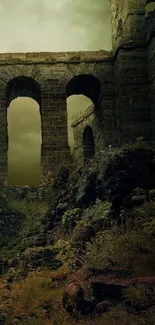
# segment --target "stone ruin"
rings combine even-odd
[[[35,53],[0,53],[0,185],[7,185],[7,156],[8,144],[7,121],[7,109],[11,101],[20,96],[27,96],[36,100],[40,108],[42,135],[41,158],[41,180],[47,177],[48,173],[56,171],[61,162],[69,161],[70,154],[67,131],[67,115],[66,98],[75,94],[83,94],[92,100],[93,106],[89,107],[85,114],[73,122],[75,144],[74,157],[79,165],[90,158],[97,152],[109,146],[116,147],[128,142],[134,141],[138,137],[142,137],[153,146],[155,141],[155,11],[146,16],[146,0],[111,0],[112,24],[112,51],[91,51],[51,53],[47,52]]]

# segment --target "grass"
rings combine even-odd
[[[48,210],[48,204],[44,202],[38,201],[27,202],[21,201],[12,200],[10,201],[9,202],[9,207],[22,213],[26,216],[25,220],[22,226],[21,234],[22,236],[26,236],[29,234],[36,234],[37,231],[38,233],[40,226],[40,222],[43,217]]]
[[[7,224],[5,225],[6,221],[4,219],[4,232],[3,236],[1,240],[1,245],[0,254],[1,258],[7,257],[9,258],[17,254],[20,250],[25,248],[25,239],[31,236],[38,234],[40,231],[41,221],[43,217],[48,210],[48,205],[46,202],[38,201],[22,202],[14,199],[8,201],[7,213],[10,214],[10,222],[7,218]],[[13,218],[12,215],[12,210],[13,212]]]
[[[9,285],[9,290],[4,284],[5,277],[0,279],[0,324],[5,325],[94,325],[155,325],[154,292],[151,296],[147,288],[142,285],[128,288],[124,292],[124,301],[128,303],[131,308],[129,313],[124,304],[119,304],[108,312],[101,315],[83,317],[80,314],[78,319],[71,318],[62,306],[62,298],[68,278],[66,277],[71,276],[69,265],[69,258],[73,263],[74,257],[70,252],[71,248],[72,231],[75,226],[96,225],[97,233],[95,237],[87,244],[86,251],[83,261],[83,266],[88,272],[88,268],[99,269],[120,267],[130,270],[132,276],[141,275],[155,274],[155,203],[151,202],[135,208],[128,212],[128,217],[132,216],[134,220],[133,228],[124,230],[116,227],[106,230],[97,228],[99,219],[102,218],[106,221],[109,208],[109,203],[97,200],[95,204],[82,212],[77,209],[70,210],[65,213],[61,225],[65,233],[63,237],[55,235],[57,242],[55,246],[59,248],[62,259],[65,264],[57,270],[53,271],[49,269],[31,271],[24,280],[20,278]],[[9,202],[9,208],[19,212],[24,216],[19,230],[13,238],[12,244],[8,244],[3,252],[3,256],[8,257],[8,254],[16,254],[21,248],[24,250],[24,240],[30,237],[40,233],[41,220],[48,210],[48,203],[39,201],[25,202],[16,201],[12,199]],[[140,316],[135,313],[135,309],[142,309],[149,308]],[[70,177],[76,180],[77,174],[70,173]],[[81,275],[81,281],[85,279],[83,273]],[[112,160],[116,152],[110,155]]]
[[[108,230],[99,232],[95,238],[89,243],[87,243],[87,247],[86,254],[84,258],[84,263],[86,267],[95,269],[99,269],[110,268],[116,266],[129,269],[134,273],[138,265],[139,270],[141,268],[146,270],[146,268],[150,269],[151,267],[155,267],[155,241],[153,241],[151,235],[143,231],[133,230],[122,233],[118,230],[116,231]],[[149,261],[151,261],[152,265],[149,264],[146,258],[146,251],[149,256]],[[148,264],[150,265],[143,265]]]
[[[139,310],[144,310],[150,307],[151,306],[155,305],[155,288],[149,289],[146,285],[142,284],[138,284],[134,287],[132,286],[124,290],[124,301],[126,301],[131,307],[134,311],[134,309]]]
[[[6,320],[5,325],[9,325],[13,324],[20,325],[61,325],[89,325],[110,325],[114,324],[119,325],[120,323],[123,325],[139,325],[146,324],[136,316],[128,313],[127,313],[123,305],[119,305],[110,310],[109,312],[103,315],[94,317],[83,317],[79,315],[79,319],[75,319],[70,317],[63,308],[61,302],[63,293],[65,289],[65,281],[59,284],[55,282],[56,272],[49,271],[39,272],[35,271],[24,280],[12,284],[10,294],[10,301],[8,307],[4,304],[1,310],[1,314],[6,315]],[[62,269],[58,272],[57,276],[63,275],[66,271]]]

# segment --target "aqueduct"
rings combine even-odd
[[[94,139],[95,152],[110,145],[115,146],[142,136],[153,143],[155,139],[154,129],[155,121],[155,11],[146,18],[145,13],[146,0],[111,0],[112,20],[112,39],[113,47],[112,51],[82,52],[49,53],[44,52],[38,53],[0,53],[0,184],[7,184],[7,148],[8,144],[7,127],[7,109],[11,101],[19,96],[28,96],[36,100],[40,107],[42,134],[41,163],[42,177],[46,177],[49,171],[55,171],[60,162],[67,160],[70,154],[68,145],[66,100],[68,96],[75,94],[84,94],[93,101],[95,107],[73,124],[76,145],[75,150],[75,159],[81,162],[83,158],[82,144],[84,128],[88,125],[92,128]]]

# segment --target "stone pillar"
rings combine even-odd
[[[119,145],[142,136],[148,140],[151,136],[151,119],[149,97],[149,84],[148,67],[147,52],[145,47],[146,37],[145,12],[145,0],[122,0],[124,1],[111,0],[112,4],[113,43],[115,71],[116,108],[117,114],[118,138]],[[120,19],[122,19],[122,34],[118,39],[117,28],[115,33],[115,28],[119,23]]]
[[[8,167],[7,160],[8,140],[7,125],[7,111],[4,99],[0,99],[0,186],[4,186],[7,185],[7,165]]]
[[[46,178],[49,172],[55,172],[59,168],[61,163],[65,163],[70,157],[70,152],[68,144],[68,137],[67,114],[67,108],[66,97],[44,97],[41,101],[41,110],[42,132],[42,141],[41,158],[41,162],[42,176]]]
[[[116,74],[116,98],[117,122],[119,138],[119,144],[122,144],[131,140],[134,140],[139,137],[142,137],[146,139],[150,139],[152,130],[151,125],[151,118],[149,98],[149,90],[148,71],[147,56],[146,52],[144,48],[140,49],[131,48],[131,49],[124,48],[119,51],[117,55],[115,62]]]

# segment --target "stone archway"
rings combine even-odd
[[[99,99],[101,92],[101,85],[99,79],[94,76],[95,75],[89,74],[79,74],[71,79],[67,85],[66,89],[67,97],[74,95],[84,95],[92,100],[95,106],[96,105]]]
[[[68,115],[70,119],[70,124],[71,126],[75,118],[79,115],[83,116],[88,108],[91,107],[95,107],[96,111],[99,106],[100,105],[98,105],[101,93],[101,85],[100,81],[97,77],[92,74],[80,74],[78,75],[73,77],[68,83],[66,88],[67,98],[68,104],[70,104],[70,109],[72,108],[72,112],[68,111]],[[70,130],[68,127],[68,133],[73,139],[71,143],[72,143],[72,149],[73,153],[76,146],[83,146],[82,141],[83,141],[82,136],[82,132],[77,140],[72,128],[70,126]]]
[[[16,98],[19,97],[29,97],[35,100],[39,105],[40,107],[41,101],[41,92],[39,84],[33,79],[31,77],[23,76],[19,76],[12,79],[7,83],[5,91],[6,103],[6,107],[8,107],[11,101]]]
[[[84,159],[84,163],[88,162],[95,154],[94,138],[92,128],[88,125],[87,125],[84,130],[83,135],[83,143]]]
[[[41,92],[39,84],[36,81],[29,77],[25,76],[19,76],[12,79],[6,84],[5,95],[6,105],[7,117],[9,112],[8,111],[10,108],[10,104],[12,104],[12,101],[16,100],[20,98],[30,98],[36,102],[39,106],[39,114],[41,111]],[[21,172],[21,177],[23,180],[24,184],[22,183],[22,179],[20,181],[18,176],[17,178],[17,184],[15,181],[12,174],[12,177],[10,177],[10,167],[11,165],[10,160],[11,156],[9,151],[10,147],[9,146],[11,142],[9,138],[8,137],[8,133],[10,129],[11,128],[7,129],[8,148],[7,155],[7,159],[9,159],[7,162],[7,184],[9,185],[29,185],[29,183],[33,184],[33,180],[28,178],[32,178],[32,170],[34,163],[32,165],[29,160],[28,162],[27,160],[27,164],[29,167],[29,173],[27,170],[27,178],[24,174],[24,169],[22,165],[22,163],[25,167],[25,173],[26,171],[26,162],[22,160],[22,158],[19,153],[21,151],[14,150],[14,160],[19,169],[20,174]],[[41,172],[40,168],[41,163],[41,142],[40,145],[40,157],[36,157],[39,159],[36,164],[35,162],[36,168],[37,168],[40,175],[40,176],[37,177],[41,180]],[[15,173],[15,163],[13,164],[12,162],[12,168],[14,168],[14,172],[12,173]],[[40,122],[40,133],[42,129],[41,121]],[[27,153],[22,150],[23,154],[24,155]],[[13,184],[9,182],[13,180]],[[18,155],[18,160],[15,156]],[[17,132],[15,133],[19,132],[15,130],[14,133]],[[37,148],[34,148],[34,153],[36,149]],[[19,119],[21,120],[21,124],[23,119]],[[29,128],[27,127],[27,132]],[[36,186],[37,184],[38,186],[38,180],[37,182]],[[25,155],[25,160],[26,160],[26,156]],[[7,122],[8,128],[9,126]],[[27,179],[27,183],[25,183],[26,181]],[[36,122],[38,119],[37,117]],[[35,174],[34,179],[36,176]],[[13,134],[13,132],[10,133]],[[22,107],[21,110],[22,112]],[[24,128],[24,123],[23,126]],[[13,154],[12,157],[13,159]]]
[[[41,145],[42,141],[41,132],[41,127],[40,108],[38,104],[33,98],[27,97],[19,97],[11,101],[11,102],[7,110],[7,122],[8,144],[7,158],[8,164],[7,172],[8,172],[7,178],[7,182],[8,186],[39,186],[41,182]]]

